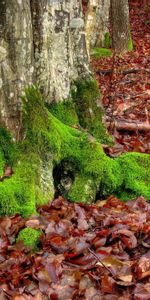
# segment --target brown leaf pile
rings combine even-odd
[[[25,220],[18,215],[11,217],[4,217],[0,219],[0,300],[12,299],[17,300],[39,300],[43,299],[62,300],[78,299],[95,300],[127,300],[131,299],[140,300],[146,300],[150,299],[150,204],[140,197],[134,201],[124,203],[113,197],[109,197],[107,201],[91,206],[87,206],[83,204],[71,203],[61,198],[56,199],[48,205],[43,206],[38,209],[40,216],[35,216]],[[21,243],[16,244],[15,241],[19,231],[25,227],[31,227],[37,229],[41,229],[42,233],[38,252],[32,252]]]

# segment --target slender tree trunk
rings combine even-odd
[[[129,50],[132,50],[132,44],[130,30],[129,15],[129,11],[128,0],[111,0],[111,5],[112,33],[112,43],[113,47],[118,53],[122,53]]]
[[[108,26],[109,28],[109,14],[110,4],[110,0],[104,0],[106,1],[100,0],[89,0],[85,18],[86,22],[86,31],[87,43],[88,51],[89,51],[91,47],[97,46],[98,47],[102,47],[106,46],[105,43],[105,38],[109,31]]]

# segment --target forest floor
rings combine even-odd
[[[61,197],[44,206],[38,208],[39,215],[24,219],[19,215],[0,218],[0,300],[44,300],[48,299],[57,300],[150,300],[150,203],[146,202],[143,197],[125,203],[111,196],[105,201],[98,201],[92,206],[76,203],[71,203]],[[101,58],[92,62],[96,73],[102,70],[113,69],[109,75],[99,74],[97,76],[103,96],[103,104],[106,111],[106,121],[109,129],[116,139],[116,146],[107,149],[109,155],[114,156],[127,151],[136,151],[150,153],[150,132],[149,128],[150,100],[150,26],[147,22],[149,18],[145,10],[132,1],[130,9],[130,13],[134,50],[123,57],[118,57],[114,55],[110,58]],[[37,246],[36,251],[24,246],[22,242],[15,243],[19,231],[24,228],[32,228],[41,231],[41,236]]]
[[[6,300],[10,299],[17,300],[44,300],[48,299],[55,300],[143,300],[150,300],[150,204],[141,197],[134,201],[122,202],[111,196],[107,201],[101,202],[97,205],[90,206],[74,203],[70,203],[62,198],[56,199],[48,205],[43,206],[38,209],[39,216],[24,219],[19,215],[1,218],[0,223],[0,300]],[[15,243],[18,232],[23,228],[32,228],[41,230],[41,238],[38,244],[39,250],[31,251],[29,247],[25,247],[21,242]],[[30,237],[28,239],[30,243]]]
[[[150,11],[148,12],[145,5],[140,5],[135,1],[130,1],[130,15],[131,29],[134,49],[121,57],[113,53],[112,57],[102,57],[98,59],[93,59],[91,62],[94,68],[101,91],[103,96],[102,100],[106,115],[105,119],[109,132],[115,137],[116,143],[115,147],[108,149],[108,154],[115,156],[127,151],[133,151],[146,153],[150,153],[150,23],[147,21],[150,20]]]

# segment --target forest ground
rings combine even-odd
[[[0,300],[40,300],[44,299],[65,300],[150,300],[150,204],[140,197],[134,201],[123,203],[114,197],[110,197],[105,201],[99,201],[91,206],[75,203],[70,203],[62,198],[56,199],[47,205],[38,208],[39,215],[24,219],[20,215],[0,218]],[[102,58],[92,61],[95,71],[109,69],[112,65],[113,72],[109,75],[97,75],[103,95],[103,102],[106,112],[106,121],[111,121],[110,131],[114,134],[117,142],[115,146],[107,149],[109,155],[115,156],[125,151],[136,151],[150,153],[150,132],[146,129],[149,125],[150,85],[149,79],[150,75],[149,65],[150,61],[150,26],[144,22],[148,20],[147,12],[132,1],[130,8],[131,26],[134,45],[134,50],[123,57]],[[25,247],[21,242],[15,243],[19,231],[24,228],[32,228],[41,231],[40,241],[36,241],[36,248],[31,251],[30,247]],[[120,74],[121,70],[139,70],[126,74]],[[116,130],[119,122],[125,127],[121,130]],[[129,122],[136,124],[135,129],[131,130]],[[142,124],[144,131],[136,128],[137,124]],[[27,240],[32,242],[32,236]]]
[[[130,15],[131,29],[133,41],[133,51],[127,53],[122,57],[113,53],[112,57],[102,57],[98,59],[94,59],[91,61],[98,80],[103,97],[102,99],[104,108],[106,113],[105,121],[111,134],[113,134],[116,140],[116,146],[107,150],[110,155],[114,156],[127,151],[134,151],[146,153],[150,153],[150,66],[150,23],[147,21],[150,20],[150,10],[148,11],[147,6],[141,5],[134,1],[130,1]],[[108,71],[111,70],[111,73],[107,75],[104,71]]]

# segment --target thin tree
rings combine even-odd
[[[111,11],[112,31],[112,45],[116,52],[121,53],[132,50],[132,42],[130,28],[129,13],[129,9],[128,0],[111,0]]]

